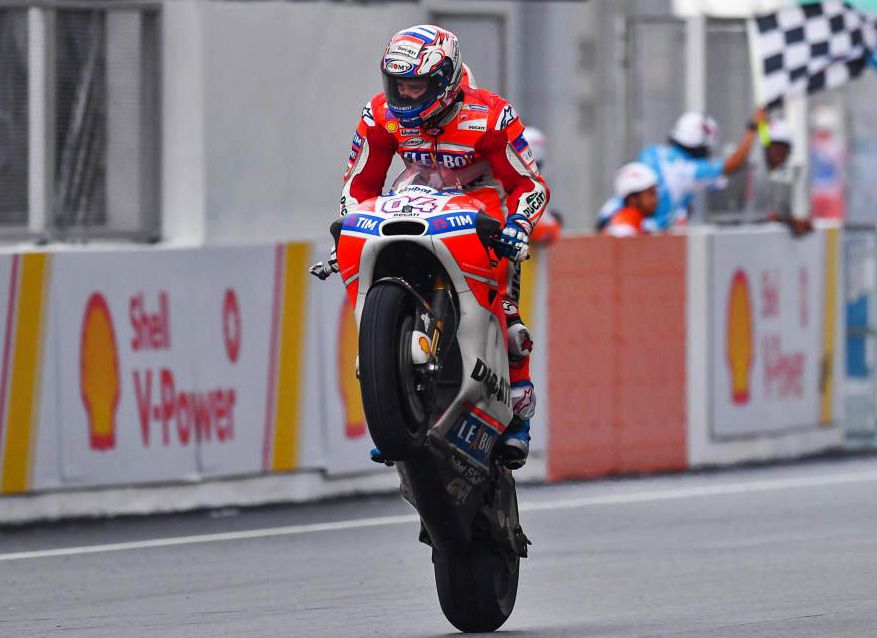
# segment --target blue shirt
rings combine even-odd
[[[708,187],[721,185],[724,163],[724,159],[694,158],[677,146],[672,145],[651,145],[644,148],[636,159],[654,170],[658,178],[658,205],[654,216],[647,221],[651,231],[668,229],[677,219],[685,219],[692,204],[694,196],[698,191]],[[613,197],[604,204],[599,213],[600,222],[607,220],[624,206],[620,197]]]

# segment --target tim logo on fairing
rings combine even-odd
[[[475,225],[476,213],[452,213],[430,218],[430,229],[432,234],[440,234],[454,231],[469,230],[475,230]]]
[[[354,214],[345,217],[343,228],[344,231],[374,235],[379,235],[379,225],[382,220],[380,218],[362,214]]]

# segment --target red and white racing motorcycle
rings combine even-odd
[[[337,267],[353,305],[359,330],[358,372],[368,430],[383,459],[399,468],[403,496],[417,509],[422,521],[420,540],[431,546],[438,594],[443,612],[453,625],[465,632],[493,631],[503,624],[513,609],[517,591],[520,557],[526,557],[528,541],[520,526],[514,480],[493,451],[500,436],[512,420],[505,316],[502,309],[501,289],[506,269],[492,247],[502,223],[485,213],[481,202],[464,194],[450,169],[411,166],[399,176],[389,194],[361,203],[331,226],[336,243]]]

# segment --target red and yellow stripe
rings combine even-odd
[[[0,372],[0,434],[3,440],[2,471],[0,478],[0,493],[6,494],[26,492],[29,487],[36,427],[38,419],[45,319],[47,312],[47,294],[50,277],[51,255],[34,253],[14,257],[9,292],[5,345]]]
[[[306,325],[307,289],[309,246],[305,244],[288,244],[277,248],[275,268],[275,282],[270,363],[263,463],[264,469],[276,472],[290,471],[298,466],[302,386],[303,380],[301,372],[304,367]]]
[[[530,259],[521,264],[521,273],[519,307],[519,312],[524,322],[530,328],[531,332],[535,332],[535,302],[540,254],[538,249],[530,252]]]
[[[820,423],[824,425],[831,425],[833,417],[834,380],[835,372],[834,367],[835,334],[836,330],[838,293],[837,289],[838,263],[839,258],[838,251],[839,231],[836,227],[826,230],[825,242],[824,311],[820,398]]]

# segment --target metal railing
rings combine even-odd
[[[13,0],[0,3],[0,240],[28,238],[43,241],[85,241],[96,237],[154,241],[160,234],[159,185],[160,122],[159,113],[160,60],[159,55],[160,4],[137,2],[57,2]]]

